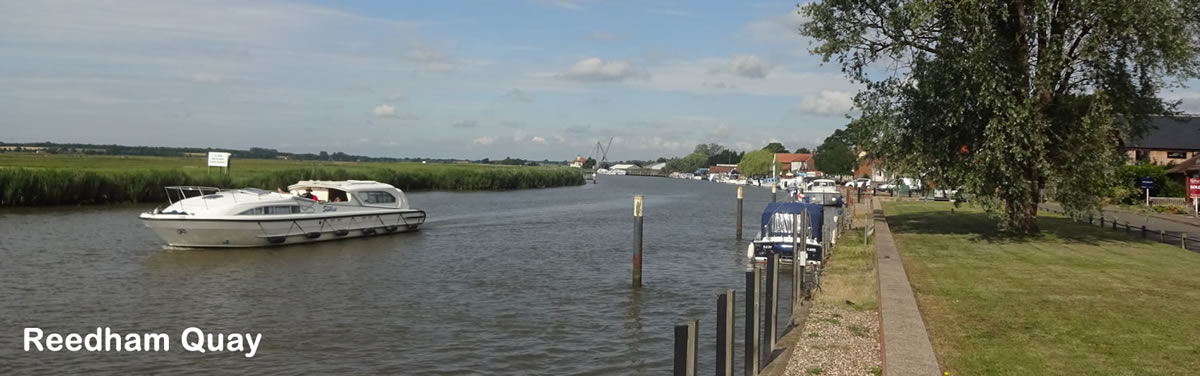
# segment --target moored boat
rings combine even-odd
[[[142,222],[171,246],[182,247],[255,247],[307,243],[417,230],[425,222],[426,214],[423,210],[411,209],[404,193],[391,185],[370,181],[302,181],[288,187],[288,192],[275,192],[254,188],[223,190],[211,187],[179,186],[166,187],[169,200],[169,206],[139,215]],[[300,197],[309,193],[313,198]]]
[[[819,265],[824,260],[823,235],[824,207],[818,204],[795,202],[769,203],[763,211],[760,231],[748,247],[747,256],[754,263],[766,263],[767,258],[778,253],[783,264],[795,264],[797,256],[801,265]],[[798,219],[802,221],[797,227],[799,238],[793,239],[793,219]],[[793,244],[803,248],[802,252],[794,252]],[[807,231],[801,227],[806,221]]]
[[[827,179],[816,179],[806,185],[802,193],[803,197],[797,197],[805,202],[809,202],[829,206],[834,206],[842,204],[842,196],[837,184],[833,180]]]

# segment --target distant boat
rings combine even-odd
[[[833,206],[840,205],[842,201],[842,195],[837,184],[833,180],[825,179],[816,179],[809,183],[800,194],[804,196],[797,198],[803,201],[829,206]]]
[[[370,181],[302,181],[288,187],[289,193],[267,191],[255,188],[226,190],[210,187],[180,186],[166,187],[170,204],[166,208],[144,213],[138,217],[170,246],[185,247],[255,247],[307,243],[417,230],[425,222],[426,214],[423,210],[411,209],[404,193],[391,185]],[[309,191],[315,198],[299,197]],[[179,200],[171,198],[173,192]]]

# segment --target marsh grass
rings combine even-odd
[[[1019,236],[998,232],[993,220],[969,205],[951,214],[949,203],[911,202],[884,202],[885,211],[943,369],[956,375],[1190,375],[1200,368],[1200,280],[1200,255],[1174,247],[1147,242],[1121,232],[1109,231],[1053,215],[1040,216],[1041,235]]]
[[[272,189],[293,184],[300,180],[374,180],[390,184],[404,190],[503,190],[556,187],[583,184],[584,180],[579,170],[566,167],[535,167],[456,164],[380,163],[323,163],[265,160],[235,160],[229,176],[204,167],[204,160],[195,158],[115,157],[88,157],[45,155],[18,155],[7,153],[0,155],[0,207],[12,206],[65,205],[166,201],[164,185],[195,185],[228,188],[253,187]]]

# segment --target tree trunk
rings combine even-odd
[[[1026,200],[1014,200],[1009,203],[1008,220],[1008,226],[1011,231],[1019,233],[1035,234],[1040,231],[1037,221],[1037,212],[1040,201],[1040,180],[1036,171],[1032,168],[1027,168],[1026,173],[1026,177],[1030,185],[1030,190],[1029,195]]]

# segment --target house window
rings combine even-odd
[[[1170,151],[1168,152],[1167,153],[1167,158],[1172,159],[1187,159],[1187,152],[1174,151]]]
[[[391,204],[396,202],[396,197],[387,192],[377,191],[368,191],[359,193],[359,196],[365,204]]]

